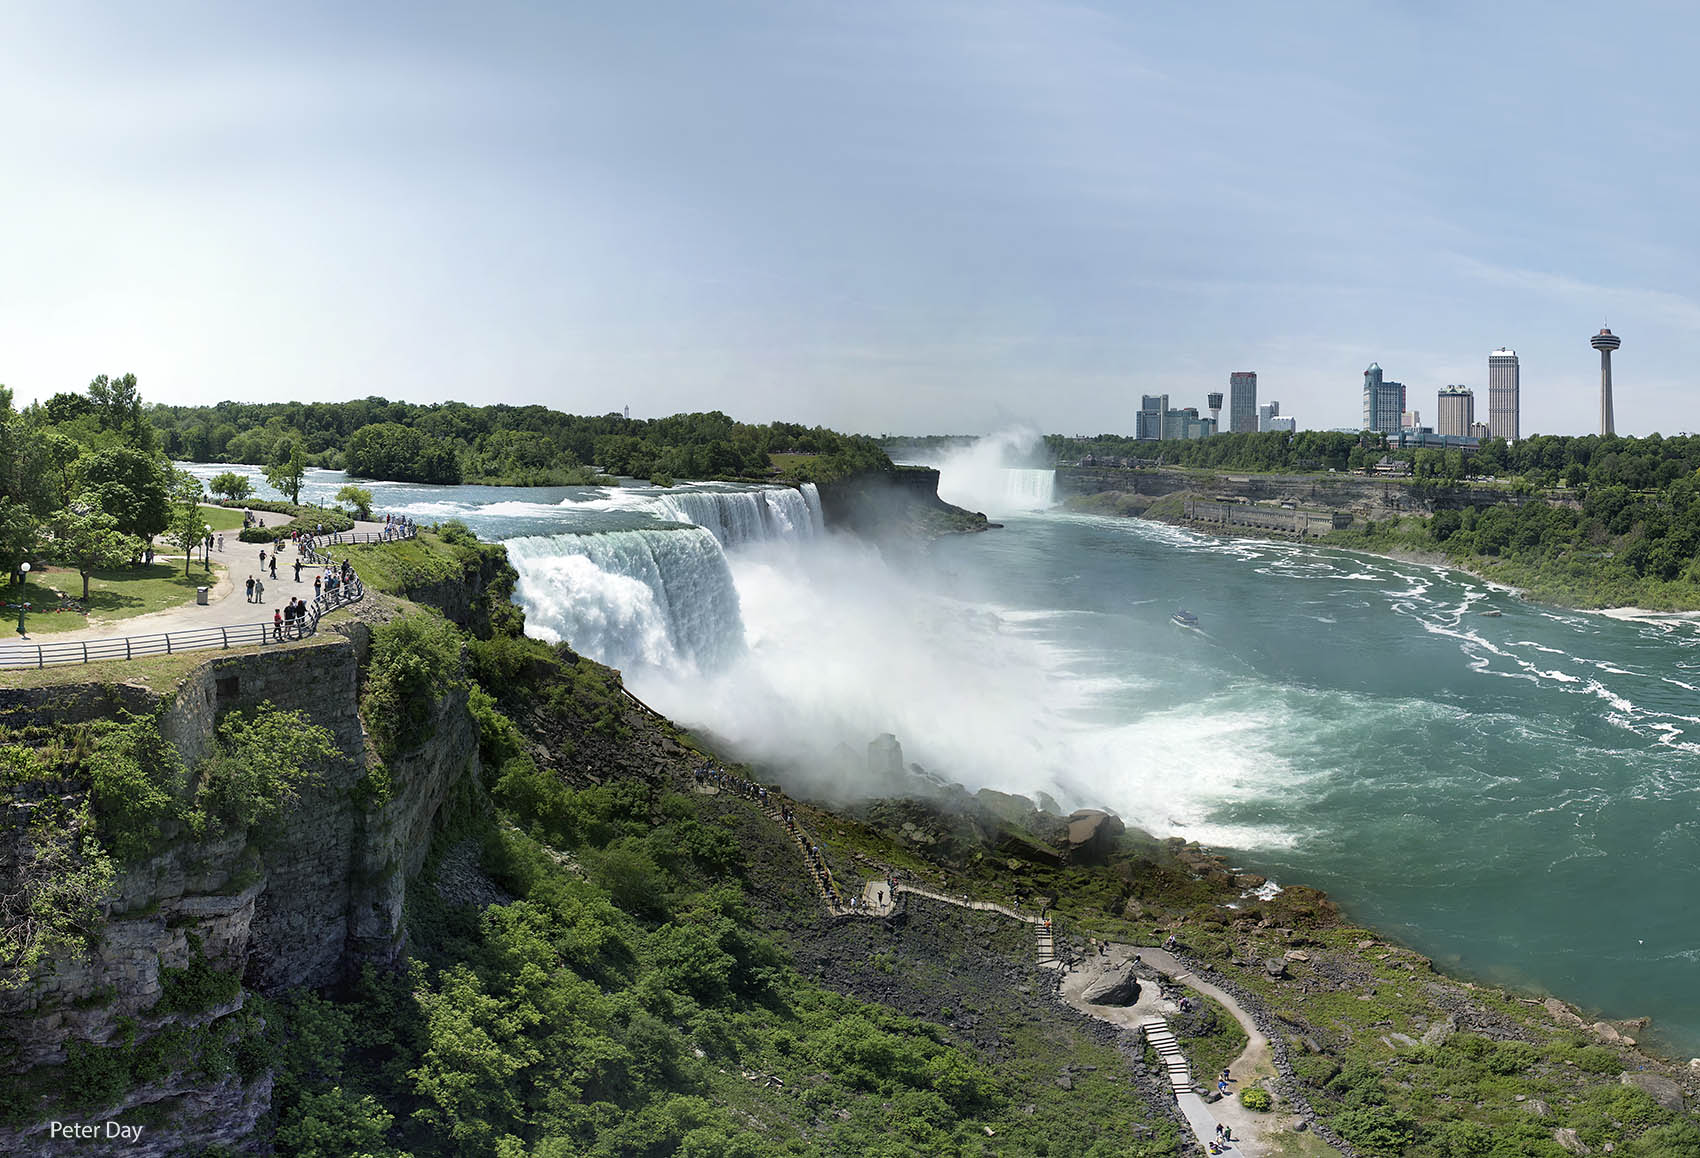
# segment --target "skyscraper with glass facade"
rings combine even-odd
[[[1234,433],[1254,433],[1258,431],[1257,372],[1231,372],[1229,389],[1230,431]]]

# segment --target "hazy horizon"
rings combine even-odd
[[[1523,358],[1523,431],[1582,434],[1595,430],[1599,364],[1586,339],[1608,320],[1625,342],[1614,359],[1618,430],[1638,434],[1700,427],[1685,387],[1700,315],[1687,192],[1699,182],[1686,106],[1689,11],[1657,3],[1615,10],[1609,38],[1583,10],[1519,3],[1406,10],[1317,2],[1300,14],[1248,4],[1173,10],[999,1],[568,8],[517,4],[309,5],[283,14],[179,2],[132,10],[76,4],[14,8],[0,86],[0,120],[12,149],[0,220],[8,276],[0,287],[0,378],[25,401],[132,370],[150,401],[401,399],[544,404],[574,413],[724,411],[747,421],[793,420],[864,433],[987,432],[1019,424],[1059,433],[1131,432],[1140,393],[1198,406],[1237,369],[1258,370],[1260,396],[1315,430],[1356,423],[1362,369],[1376,360],[1429,421],[1440,386],[1472,385],[1484,415],[1488,351],[1511,345]]]

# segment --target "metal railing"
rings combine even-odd
[[[188,651],[292,642],[315,634],[322,615],[363,599],[363,584],[350,566],[347,579],[338,582],[332,590],[324,590],[307,603],[307,614],[303,618],[285,622],[280,631],[275,621],[187,629],[182,631],[78,641],[0,644],[0,669],[40,668],[176,654]],[[418,527],[409,523],[386,532],[347,532],[303,538],[296,543],[303,561],[319,567],[335,563],[314,548],[359,543],[379,543],[414,537]]]

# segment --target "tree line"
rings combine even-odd
[[[1575,436],[1535,435],[1512,444],[1503,439],[1484,439],[1472,454],[1459,449],[1417,448],[1388,449],[1385,437],[1372,433],[1301,431],[1222,434],[1199,440],[1140,441],[1109,433],[1085,438],[1048,434],[1044,443],[1054,462],[1155,462],[1174,467],[1255,472],[1367,469],[1384,456],[1411,463],[1417,476],[1458,481],[1482,478],[1517,479],[1528,490],[1620,485],[1632,491],[1658,489],[1700,471],[1700,436]]]
[[[788,475],[818,481],[863,469],[889,469],[889,461],[873,439],[791,423],[747,424],[715,411],[644,420],[613,413],[600,416],[574,416],[540,406],[471,406],[456,402],[420,405],[374,397],[339,403],[220,403],[214,406],[154,406],[147,409],[168,455],[193,462],[271,463],[283,445],[298,445],[306,462],[373,479],[434,484],[567,485],[595,483],[599,474],[658,479],[766,478],[775,471],[772,455],[800,456],[786,465]]]
[[[72,567],[81,575],[85,600],[92,573],[133,563],[159,537],[188,556],[207,534],[200,506],[206,492],[198,478],[174,468],[133,374],[95,377],[84,393],[64,392],[19,410],[12,391],[0,385],[0,568],[15,582],[23,563],[42,556]],[[306,470],[306,456],[299,443],[283,439],[264,468],[269,481],[296,502]],[[248,493],[246,478],[228,487],[234,498]]]

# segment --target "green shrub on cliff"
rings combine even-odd
[[[154,717],[131,717],[99,734],[83,766],[91,781],[91,798],[101,838],[120,861],[133,862],[150,854],[167,834],[164,827],[177,818],[186,773],[177,750],[163,738]]]
[[[465,684],[461,674],[461,637],[456,629],[438,615],[416,614],[381,625],[373,631],[362,704],[362,716],[381,753],[387,757],[424,743],[433,734],[432,717],[439,697]]]
[[[219,724],[214,752],[195,769],[190,827],[199,835],[216,825],[247,827],[271,818],[298,798],[301,786],[316,778],[311,766],[333,759],[337,753],[329,729],[311,723],[304,712],[279,710],[267,702],[253,709],[229,714]]]
[[[0,879],[0,991],[24,979],[46,955],[61,947],[92,943],[103,924],[102,902],[115,877],[114,864],[97,838],[87,802],[48,797],[33,809],[26,830],[15,838],[16,855]]]

